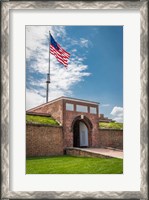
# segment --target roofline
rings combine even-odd
[[[92,104],[99,104],[101,103],[97,102],[86,100],[76,98],[66,97],[63,96],[60,98],[68,100],[79,101]]]
[[[85,103],[93,104],[94,105],[99,105],[100,103],[99,102],[95,102],[81,99],[74,98],[62,96],[60,97],[59,97],[46,103],[40,105],[35,107],[28,110],[26,111],[29,112],[30,112],[35,109],[42,107],[46,105],[48,105],[57,101],[62,100],[66,100],[79,101]]]

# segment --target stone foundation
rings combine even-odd
[[[97,153],[90,152],[85,150],[85,147],[84,149],[82,148],[83,149],[77,148],[72,147],[74,148],[69,147],[71,148],[65,148],[65,154],[68,155],[74,156],[87,157],[92,157],[107,158],[112,158],[110,156],[104,155]]]

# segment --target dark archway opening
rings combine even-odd
[[[80,143],[79,130],[79,120],[75,122],[73,129],[73,146],[76,147],[80,147]]]
[[[81,120],[77,120],[74,124],[73,129],[73,146],[76,147],[88,147],[89,143],[88,130],[88,128],[85,123]]]
[[[93,126],[91,122],[87,117],[83,115],[78,115],[80,116],[75,117],[72,123],[71,128],[71,129],[73,133],[73,147],[91,147],[92,145],[92,132]],[[80,123],[82,127],[81,130],[81,132],[88,132],[85,134],[81,134],[81,138],[80,135]],[[82,138],[86,138],[85,140]],[[82,142],[82,140],[84,141],[86,142]],[[80,144],[81,142],[81,146]]]

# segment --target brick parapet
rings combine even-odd
[[[38,113],[34,112],[28,112],[27,110],[26,114],[28,115],[41,116],[51,117],[51,114],[45,113],[40,113],[36,112]]]
[[[61,124],[62,126],[63,122],[63,104],[62,100],[58,100],[58,101],[48,104],[41,106],[38,107],[31,110],[30,112],[34,112],[35,114],[38,113],[39,115],[43,113],[49,114],[50,115],[60,123],[58,124]]]

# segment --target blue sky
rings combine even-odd
[[[50,55],[51,81],[49,92],[50,100],[62,96],[66,96],[99,102],[100,102],[100,113],[104,114],[108,117],[119,121],[123,120],[123,26],[26,26],[26,108],[28,109],[41,104],[41,103],[45,103],[46,85],[45,83],[46,79],[46,73],[48,72],[49,46],[48,42],[49,30],[57,42],[67,51],[71,54],[69,61],[68,67],[67,69],[61,64],[57,62],[56,58],[52,55]]]

